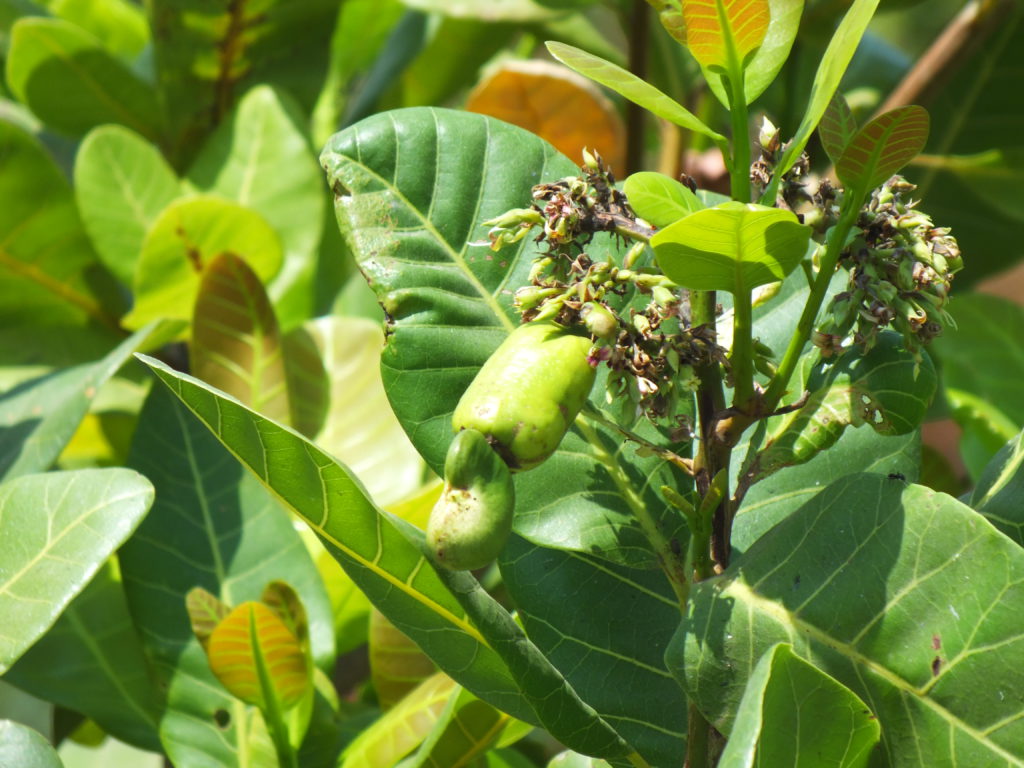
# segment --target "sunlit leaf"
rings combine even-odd
[[[623,191],[636,214],[657,228],[664,228],[695,211],[703,209],[703,205],[694,193],[687,186],[663,174],[654,172],[640,172],[630,175],[624,182]]]
[[[929,119],[927,111],[917,105],[907,105],[890,111],[876,118],[860,129],[846,147],[836,165],[836,172],[840,180],[849,188],[863,194],[878,186],[912,160],[924,147],[928,137]]]
[[[63,768],[63,764],[55,751],[46,738],[35,730],[11,720],[0,720],[0,765],[24,768]]]
[[[457,17],[475,18],[487,21],[534,21],[547,19],[555,16],[557,12],[531,0],[402,0],[406,5],[425,11],[441,13]]]
[[[844,96],[838,90],[834,95],[821,119],[818,128],[819,137],[826,153],[833,164],[838,163],[844,151],[853,139],[857,132],[857,123]]]
[[[686,34],[686,44],[692,55],[704,68],[738,72],[742,69],[745,59],[759,47],[765,36],[769,25],[769,0],[682,0],[681,5]]]
[[[579,162],[583,148],[597,150],[611,169],[622,169],[625,163],[625,130],[615,108],[590,81],[556,64],[539,60],[521,61],[512,60],[492,71],[470,94],[466,103],[466,110],[489,115],[522,127],[545,139],[566,156]]]
[[[400,764],[397,768],[444,768],[467,765],[481,757],[494,745],[510,721],[509,716],[497,710],[459,686],[449,698],[445,707],[431,731],[415,754]]]
[[[1024,430],[1006,444],[984,470],[975,489],[971,492],[968,504],[987,518],[998,528],[1020,545],[1024,547]]]

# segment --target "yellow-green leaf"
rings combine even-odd
[[[686,33],[686,44],[694,58],[704,67],[731,70],[735,66],[742,66],[745,59],[759,47],[767,32],[770,18],[768,0],[684,0],[682,7]]]
[[[425,679],[436,672],[436,665],[418,646],[377,610],[373,609],[370,614],[369,633],[369,657],[371,677],[381,708],[389,710]]]

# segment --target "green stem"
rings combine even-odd
[[[709,768],[710,753],[709,748],[710,724],[692,701],[688,708],[688,732],[686,768]]]
[[[734,308],[733,335],[731,360],[734,385],[734,407],[743,412],[747,412],[753,396],[753,382],[754,368],[753,363],[752,318],[752,299],[751,290],[739,287],[733,294]]]
[[[748,113],[743,84],[742,69],[739,77],[728,77],[730,88],[730,112],[732,132],[732,161],[730,165],[730,182],[732,199],[748,204],[751,199],[750,168],[751,161],[750,140],[748,129]]]
[[[849,193],[844,201],[839,220],[828,236],[826,250],[806,304],[778,368],[764,396],[763,409],[767,413],[775,410],[784,395],[790,379],[800,359],[804,346],[810,337],[814,324],[848,235],[856,220],[863,195]]]

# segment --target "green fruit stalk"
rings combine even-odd
[[[588,338],[574,334],[554,323],[536,322],[518,326],[486,362],[460,400],[453,415],[454,430],[472,429],[481,432],[513,471],[530,469],[545,461],[556,449],[586,400],[593,385],[596,372],[587,357],[592,344]]]
[[[497,557],[510,534],[514,507],[514,490],[511,474],[503,459],[493,451],[485,436],[476,430],[466,429],[457,434],[446,455],[444,489],[428,520],[427,541],[437,563],[454,570],[469,570],[484,567]]]

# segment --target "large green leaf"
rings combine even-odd
[[[1020,545],[1024,547],[1024,432],[1021,432],[996,455],[985,469],[967,503],[987,518],[998,528]]]
[[[0,765],[22,768],[63,768],[63,763],[45,737],[28,727],[9,720],[0,720]]]
[[[741,295],[755,287],[781,280],[796,268],[805,255],[811,229],[801,224],[791,211],[737,202],[728,202],[695,213],[656,233],[651,240],[660,265],[667,276],[680,285],[694,290],[722,290]]]
[[[157,689],[136,630],[129,614],[119,573],[114,561],[110,560],[63,612],[53,627],[9,670],[4,679],[41,698],[83,714],[117,739],[153,751],[161,750],[158,728],[163,696]]]
[[[239,95],[260,82],[279,87],[296,97],[304,110],[310,110],[321,88],[327,65],[330,38],[339,7],[338,0],[268,0],[257,5],[229,0],[210,0],[197,5],[176,0],[154,0],[146,4],[154,34],[153,45],[159,85],[167,107],[171,129],[171,151],[183,166],[210,130],[229,117]]]
[[[268,291],[274,300],[279,320],[286,330],[312,314],[317,251],[327,204],[322,178],[307,138],[303,118],[289,98],[270,87],[263,85],[253,88],[242,97],[230,118],[220,125],[203,147],[188,173],[188,180],[204,193],[219,195],[252,209],[264,217],[278,235],[283,251],[282,271],[268,284]]]
[[[841,182],[851,190],[862,195],[881,184],[913,159],[924,148],[928,135],[930,122],[928,112],[918,105],[909,105],[886,112],[863,126],[847,144],[836,164],[836,172]]]
[[[779,643],[762,656],[751,674],[739,705],[732,733],[718,764],[719,768],[749,768],[789,764],[797,768],[816,768],[824,764],[838,768],[863,768],[880,737],[880,728],[873,714],[853,692],[795,654],[791,645]]]
[[[11,480],[0,486],[0,560],[4,565],[0,583],[0,615],[5,616],[5,628],[0,636],[0,673],[6,671],[55,621],[74,596],[82,590],[105,560],[125,541],[142,519],[153,500],[153,488],[144,477],[124,468],[29,475]]]
[[[177,200],[163,210],[147,234],[136,269],[133,288],[136,302],[131,312],[121,320],[128,328],[136,328],[155,318],[190,319],[203,271],[219,253],[230,252],[244,259],[261,280],[266,281],[278,271],[282,258],[280,242],[275,232],[263,217],[251,209],[213,196],[201,196]]]
[[[0,480],[49,469],[71,439],[102,385],[123,366],[131,354],[163,334],[158,324],[151,324],[130,337],[99,361],[61,370],[26,382],[0,395]]]
[[[60,19],[27,18],[18,21],[13,27],[6,66],[7,81],[13,93],[52,129],[78,137],[104,123],[122,124],[150,139],[157,140],[162,134],[161,110],[154,91],[121,62],[106,51],[98,40],[74,24]]]
[[[652,766],[680,765],[684,756],[687,716],[686,698],[665,667],[663,655],[680,618],[678,603],[661,571],[644,571],[615,566],[583,553],[544,549],[514,536],[500,559],[501,574],[531,640],[543,651],[593,707],[626,738]]]
[[[669,666],[703,712],[724,732],[732,733],[741,696],[758,658],[778,641],[792,643],[798,653],[858,694],[878,716],[884,748],[878,764],[898,766],[949,765],[1024,766],[1024,732],[1020,727],[1020,701],[1014,693],[1024,685],[1024,635],[1018,618],[1024,608],[1024,552],[976,513],[948,496],[890,477],[855,475],[839,480],[765,535],[721,576],[695,586],[689,610],[667,652]]]
[[[178,179],[157,148],[129,129],[115,125],[104,125],[90,132],[83,141],[76,155],[74,173],[75,195],[84,225],[101,259],[123,284],[131,285],[136,263],[139,258],[146,233],[164,208],[181,193]]]
[[[0,352],[6,364],[31,363],[65,364],[93,360],[108,351],[117,338],[117,319],[123,303],[114,280],[98,260],[83,230],[68,181],[35,137],[10,122],[0,119],[0,241]]]
[[[422,647],[447,673],[488,702],[522,720],[541,723],[559,740],[584,751],[615,756],[629,752],[619,736],[589,707],[539,651],[528,642],[511,616],[466,572],[455,573],[430,567],[423,553],[422,535],[415,528],[381,514],[346,468],[305,439],[209,389],[200,382],[147,358],[152,369],[227,446],[233,454],[311,527],[353,579],[393,623]]]
[[[535,246],[526,240],[495,254],[468,243],[486,240],[487,227],[481,222],[528,202],[533,184],[573,173],[574,166],[535,135],[483,116],[433,109],[408,109],[370,118],[336,135],[321,157],[335,195],[339,222],[363,271],[389,316],[388,341],[382,359],[384,383],[393,408],[420,454],[439,474],[452,436],[451,413],[478,370],[516,323],[511,301],[515,288],[527,283]],[[517,509],[515,530],[539,544],[598,553],[614,561],[651,568],[656,560],[632,513],[642,503],[658,518],[667,537],[685,536],[685,521],[656,493],[661,484],[678,484],[682,479],[656,458],[638,458],[616,432],[582,419],[569,433],[559,453],[539,468],[516,476]],[[588,251],[593,259],[605,258],[614,245],[607,238],[595,238]],[[598,407],[606,403],[599,384],[591,398]],[[398,158],[416,156],[417,163],[397,163]]]
[[[254,712],[232,698],[214,678],[202,648],[193,635],[185,602],[188,591],[199,585],[231,605],[260,598],[267,583],[281,578],[295,587],[308,611],[313,657],[321,667],[330,668],[334,655],[333,626],[329,602],[320,577],[287,513],[256,481],[242,470],[221,445],[164,387],[156,386],[142,408],[128,463],[151,479],[158,493],[153,510],[119,555],[130,610],[161,687],[167,690],[166,710],[160,722],[160,738],[171,759],[182,768],[238,765],[239,752],[253,749],[254,739],[248,724]]]
[[[711,129],[684,107],[652,85],[623,68],[596,56],[564,43],[550,42],[546,45],[552,56],[577,72],[607,87],[657,116],[689,130],[699,133],[719,142],[725,142],[724,137]]]

